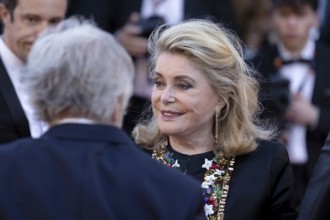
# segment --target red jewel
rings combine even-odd
[[[212,197],[210,199],[209,197],[208,204],[210,204],[214,206],[216,203],[216,198]]]
[[[220,169],[220,165],[216,163],[213,163],[210,168],[213,169]]]

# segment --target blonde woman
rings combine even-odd
[[[271,219],[296,219],[296,210],[292,172],[286,150],[281,144],[269,141],[273,136],[272,130],[266,129],[257,119],[256,114],[258,110],[258,85],[256,79],[252,76],[253,71],[248,67],[242,58],[242,49],[238,39],[219,25],[205,20],[190,20],[168,28],[163,27],[154,32],[149,41],[149,51],[151,55],[151,77],[154,83],[151,99],[152,107],[152,115],[150,119],[138,124],[133,133],[136,142],[142,147],[152,151],[152,157],[161,163],[178,170],[184,174],[193,176],[200,181],[205,203],[204,210],[208,219],[242,219],[246,220]]]

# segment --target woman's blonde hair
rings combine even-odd
[[[258,93],[259,86],[255,77],[256,72],[246,64],[243,58],[242,47],[238,38],[219,24],[216,24],[209,21],[197,19],[185,21],[177,25],[168,28],[164,26],[157,29],[150,37],[148,47],[151,57],[150,77],[153,78],[154,74],[155,63],[159,55],[164,52],[180,54],[185,56],[198,66],[207,79],[211,86],[219,96],[219,100],[223,100],[225,104],[221,111],[220,115],[217,122],[220,129],[218,130],[219,144],[214,144],[214,153],[223,150],[227,156],[243,154],[253,151],[256,147],[256,143],[257,139],[271,139],[273,132],[256,119],[259,111]],[[159,148],[161,144],[167,141],[168,137],[160,131],[155,117],[152,115],[150,119],[139,124],[135,128],[133,133],[136,143],[145,148],[151,149],[155,149]]]

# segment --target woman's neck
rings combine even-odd
[[[176,137],[170,136],[169,138],[169,142],[172,148],[176,151],[183,154],[192,155],[199,154],[211,151],[213,150],[214,140],[213,138],[202,138],[204,139],[198,138],[193,138],[185,139],[180,137]]]

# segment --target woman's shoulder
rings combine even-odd
[[[281,154],[286,153],[286,149],[284,145],[281,143],[277,141],[262,140],[258,140],[257,143],[256,151],[262,152],[264,153]]]
[[[272,161],[276,163],[277,162],[282,162],[287,163],[285,162],[289,161],[287,151],[284,145],[279,142],[275,141],[263,140],[258,140],[257,142],[257,146],[255,150],[247,154],[239,156],[239,158],[243,158],[240,160],[251,160],[249,159],[260,161],[258,160],[268,161],[268,162]]]

